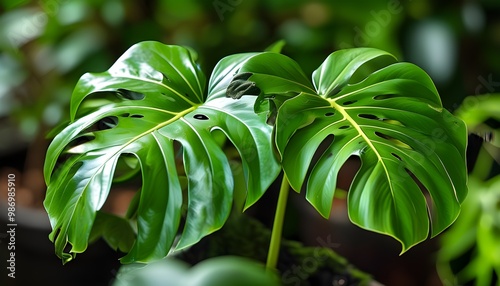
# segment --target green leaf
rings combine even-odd
[[[91,242],[96,240],[101,237],[114,249],[125,253],[129,251],[132,247],[133,243],[135,239],[135,234],[130,224],[130,222],[123,218],[116,216],[104,213],[99,211],[97,213],[95,221],[93,225],[92,230],[89,241]]]
[[[347,159],[353,155],[361,157],[362,165],[355,178],[348,193],[349,218],[356,224],[366,229],[392,236],[402,243],[403,251],[426,239],[430,227],[432,236],[437,235],[455,220],[460,210],[460,205],[467,193],[466,180],[465,152],[467,135],[464,123],[442,108],[439,96],[431,80],[423,70],[410,63],[398,63],[389,53],[369,48],[360,48],[340,51],[331,54],[313,74],[315,91],[311,92],[297,84],[297,77],[288,75],[302,73],[293,66],[280,67],[288,70],[259,78],[253,75],[251,79],[267,98],[276,93],[272,86],[279,85],[281,89],[298,95],[286,98],[278,108],[275,130],[276,145],[282,159],[282,164],[292,187],[299,192],[306,183],[308,201],[325,217],[329,216],[335,191],[338,172]],[[261,72],[253,67],[244,65],[242,72]],[[269,56],[265,62],[279,60],[279,56]],[[325,148],[319,149],[322,142],[329,143]],[[321,155],[319,159],[313,162],[315,153]]]
[[[227,91],[229,96],[235,98],[241,97],[244,93],[237,93],[231,94],[231,90],[255,90],[253,89],[245,89],[244,86],[254,86],[257,81],[259,91],[266,91],[259,94],[255,105],[255,112],[259,113],[267,111],[268,122],[274,124],[277,110],[276,106],[280,106],[285,100],[295,96],[301,92],[306,92],[313,93],[314,89],[311,83],[295,61],[288,57],[280,54],[269,52],[257,54],[244,62],[238,74],[233,80]],[[243,76],[243,80],[238,80],[234,83],[234,79],[238,79]],[[239,85],[235,85],[238,81]],[[249,95],[256,95],[252,93]]]
[[[469,128],[473,129],[477,126],[480,125],[486,121],[491,118],[498,120],[500,120],[500,94],[485,94],[481,95],[469,96],[465,98],[460,106],[456,111],[455,114],[462,119],[466,123]]]
[[[248,59],[252,54],[235,55],[221,60],[214,70],[206,94],[205,77],[187,49],[153,42],[143,42],[131,47],[107,72],[83,75],[73,93],[71,103],[71,123],[55,137],[48,150],[44,170],[48,190],[44,204],[49,216],[53,230],[49,238],[55,242],[56,254],[66,262],[86,249],[97,210],[101,209],[112,185],[115,169],[125,170],[118,179],[129,179],[136,169],[132,160],[128,173],[119,162],[134,156],[140,166],[142,182],[138,203],[135,199],[137,238],[131,250],[121,261],[128,263],[135,261],[146,262],[166,256],[172,248],[181,220],[183,197],[175,155],[181,150],[184,170],[188,178],[187,214],[177,249],[191,245],[223,225],[231,209],[233,192],[233,178],[228,160],[213,133],[214,129],[223,132],[240,153],[248,191],[245,206],[249,207],[259,199],[278,174],[280,169],[273,154],[270,138],[271,128],[265,124],[265,116],[253,113],[255,98],[247,97],[238,101],[225,97],[225,89],[244,60]],[[65,253],[68,242],[71,246],[69,253]]]
[[[464,120],[469,131],[481,135],[489,133],[478,154],[469,176],[468,184],[470,191],[462,206],[461,214],[457,220],[441,238],[441,245],[437,258],[437,268],[442,281],[463,285],[492,285],[492,278],[500,276],[500,243],[500,192],[500,175],[494,171],[498,165],[494,164],[499,154],[499,149],[492,146],[498,143],[498,129],[494,129],[485,123],[491,119],[500,119],[500,96],[496,94],[487,94],[466,97],[456,112],[457,116]],[[457,261],[465,261],[465,263],[457,263]]]
[[[483,138],[483,140],[496,147],[500,147],[500,129],[496,129],[485,123],[489,119],[500,121],[500,94],[484,94],[486,95],[467,96],[464,100],[461,106],[456,110],[455,114],[465,122],[469,131]]]
[[[220,256],[201,261],[190,269],[186,263],[180,260],[176,260],[172,258],[168,258],[143,266],[133,264],[121,266],[116,279],[113,283],[114,286],[133,286],[137,285],[150,286],[163,285],[167,286],[174,285],[206,286],[251,285],[273,286],[280,285],[280,277],[274,272],[270,271],[266,271],[264,265],[250,259],[236,256]]]

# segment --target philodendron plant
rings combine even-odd
[[[124,263],[148,262],[165,257],[172,251],[188,247],[223,226],[233,206],[234,181],[228,153],[223,146],[231,145],[239,153],[246,190],[244,210],[256,203],[283,170],[283,175],[267,264],[271,269],[276,267],[281,230],[289,186],[298,192],[305,188],[307,199],[322,216],[329,217],[339,170],[350,156],[360,156],[362,164],[348,192],[348,210],[351,221],[363,228],[391,236],[401,242],[404,251],[430,236],[436,236],[456,219],[467,192],[465,158],[467,132],[464,123],[443,108],[437,91],[427,73],[411,63],[399,62],[385,51],[369,48],[342,50],[333,53],[313,72],[311,81],[294,60],[279,53],[277,46],[265,52],[230,55],[216,65],[208,82],[197,63],[195,53],[186,48],[153,42],[143,42],[133,46],[106,72],[85,74],[78,82],[71,98],[70,123],[56,135],[48,150],[44,170],[48,187],[45,205],[53,229],[49,238],[55,242],[56,254],[67,262],[86,249],[90,238],[96,233],[127,254],[120,260]],[[141,186],[131,203],[125,218],[100,213],[112,185],[140,177]],[[314,154],[320,154],[319,160],[313,160]]]
[[[500,121],[500,94],[486,94],[467,97],[456,111],[456,115],[465,122],[469,131],[483,137],[483,142],[473,167],[469,175],[469,185],[471,190],[462,207],[462,213],[456,222],[441,238],[441,246],[437,258],[438,270],[444,285],[474,285],[479,286],[500,285],[500,176],[497,171],[500,163],[500,128],[491,126],[491,122]]]

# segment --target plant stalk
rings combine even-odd
[[[287,178],[285,173],[283,176],[278,199],[276,211],[274,219],[271,237],[267,260],[266,267],[269,269],[276,269],[277,263],[279,257],[279,253],[282,233],[283,224],[286,208],[288,195],[290,186]]]

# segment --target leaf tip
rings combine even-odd
[[[281,53],[283,48],[286,44],[286,41],[282,39],[273,43],[264,50],[267,52]]]

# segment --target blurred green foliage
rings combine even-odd
[[[469,193],[462,206],[461,213],[457,220],[441,238],[441,246],[437,258],[437,266],[444,285],[475,285],[479,286],[500,285],[500,177],[498,169],[500,162],[500,125],[500,94],[488,94],[480,96],[468,96],[457,110],[455,114],[466,123],[468,130],[482,137],[484,141],[469,176]]]
[[[252,1],[248,0],[178,1],[173,0],[151,1],[111,0],[106,1],[60,0],[1,0],[0,5],[0,101],[0,118],[15,119],[8,130],[5,123],[0,130],[2,136],[19,130],[20,137],[29,142],[37,134],[45,131],[66,118],[67,105],[72,88],[80,76],[86,71],[102,71],[134,43],[145,40],[157,40],[165,43],[189,46],[200,53],[204,70],[211,70],[219,58],[234,53],[259,50],[280,39],[287,41],[283,52],[298,61],[307,73],[316,68],[325,56],[337,49],[359,46],[368,46],[383,49],[421,66],[433,77],[441,91],[445,106],[452,109],[468,94],[473,93],[479,77],[494,73],[494,78],[500,78],[500,56],[497,52],[500,46],[500,19],[496,17],[500,10],[499,1],[468,1],[460,5],[453,1],[441,1],[437,3],[428,0],[400,1],[349,0],[321,1],[294,0]],[[0,150],[4,152],[10,147],[20,145],[2,143]]]

